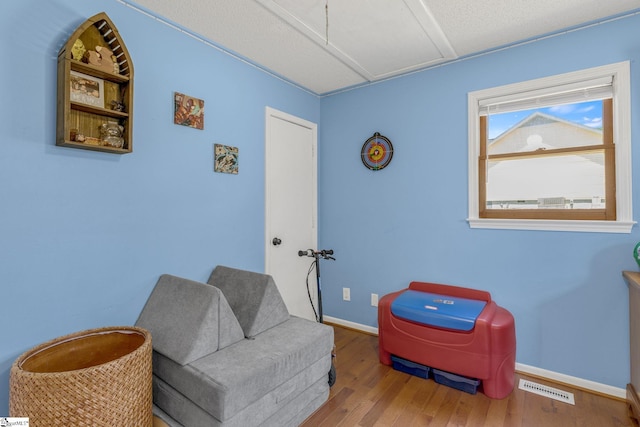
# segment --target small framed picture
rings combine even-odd
[[[188,96],[181,93],[175,92],[174,97],[174,123],[180,125],[186,126],[202,130],[204,127],[204,100]]]
[[[104,84],[103,80],[98,78],[73,71],[70,71],[70,101],[101,108],[104,108]]]
[[[232,174],[238,174],[238,148],[219,144],[214,144],[214,171],[217,172]]]

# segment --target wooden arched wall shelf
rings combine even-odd
[[[132,131],[133,127],[133,91],[134,69],[129,53],[116,27],[105,13],[100,13],[90,18],[77,28],[60,51],[58,56],[57,105],[57,132],[56,145],[68,147],[121,154],[130,153],[133,149]],[[100,130],[104,123],[108,128],[121,130],[122,141],[118,135],[107,137]],[[82,43],[83,48],[78,44],[74,47],[78,40]]]

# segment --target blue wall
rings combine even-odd
[[[627,287],[621,275],[622,270],[638,270],[631,253],[640,236],[636,225],[630,234],[612,234],[470,229],[466,221],[468,213],[467,92],[621,61],[630,60],[632,76],[632,117],[635,220],[640,212],[640,113],[640,15],[625,18],[534,42],[323,98],[319,156],[321,245],[335,249],[337,262],[326,263],[323,272],[323,297],[326,315],[373,327],[377,326],[377,310],[370,306],[370,293],[384,294],[404,288],[413,280],[437,282],[489,290],[496,301],[514,314],[517,332],[517,362],[624,389],[629,379],[628,310]],[[361,164],[359,153],[363,142],[377,131],[390,138],[394,145],[394,158],[383,171],[371,172]],[[341,287],[351,287],[351,302],[342,301]]]
[[[8,414],[8,379],[11,362],[29,347],[60,335],[92,327],[133,323],[159,275],[165,272],[205,281],[214,265],[223,264],[259,271],[264,269],[264,109],[267,105],[320,124],[319,155],[320,246],[335,248],[337,261],[323,264],[323,294],[325,315],[376,327],[376,309],[369,306],[369,293],[384,294],[404,287],[412,280],[433,281],[485,289],[516,316],[518,362],[623,388],[629,377],[627,289],[620,271],[637,269],[630,252],[640,237],[637,226],[630,235],[469,229],[467,222],[467,92],[474,90],[631,59],[634,112],[640,107],[640,16],[635,16],[319,99],[114,0],[12,0],[0,2],[0,81],[4,82],[0,118],[0,299],[4,307],[0,332],[0,415]],[[56,59],[59,49],[77,26],[99,11],[105,11],[119,29],[135,64],[134,153],[120,156],[55,146]],[[172,125],[172,98],[174,90],[206,99],[205,131]],[[396,150],[392,164],[381,172],[364,169],[358,155],[363,142],[377,130],[392,139]],[[240,148],[240,175],[234,176],[212,172],[213,143],[232,145]],[[640,166],[639,137],[633,137],[634,171]],[[640,185],[634,185],[634,212],[640,212]],[[341,287],[351,287],[351,302],[342,302]],[[633,113],[632,132],[640,130],[640,116]]]
[[[0,416],[8,414],[8,377],[12,361],[31,346],[64,334],[99,326],[133,324],[160,274],[168,273],[204,281],[218,263],[258,271],[264,270],[264,118],[267,105],[313,122],[319,123],[320,99],[179,32],[115,0],[86,1],[80,0],[13,0],[0,2],[0,73],[4,103],[0,103],[0,299],[3,307],[0,328]],[[56,69],[58,51],[78,25],[104,10],[115,24],[129,49],[135,68],[134,123],[134,151],[126,156],[55,147]],[[173,91],[205,99],[205,129],[201,131],[173,124]],[[213,172],[213,143],[239,147],[239,175],[228,175]]]

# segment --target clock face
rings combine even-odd
[[[390,162],[393,156],[393,147],[391,141],[377,132],[364,143],[361,152],[361,158],[363,163],[368,169],[376,171],[385,168]]]

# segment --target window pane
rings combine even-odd
[[[631,168],[630,62],[620,63],[481,90],[468,93],[469,123],[477,124],[469,126],[469,187],[468,220],[470,228],[629,232],[634,223],[632,215]],[[607,81],[600,86],[603,76]],[[530,209],[515,209],[524,206]]]
[[[487,151],[488,155],[564,148],[580,146],[602,145],[602,100],[579,103],[567,104],[543,108],[490,115],[488,119],[488,142]]]
[[[598,150],[589,154],[581,155],[573,154],[502,160],[488,160],[486,209],[604,209],[605,201],[604,150]]]

